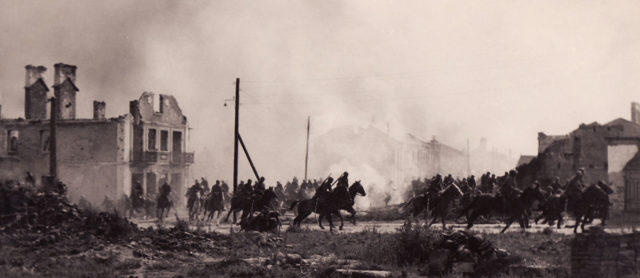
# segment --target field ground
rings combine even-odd
[[[255,276],[278,277],[322,277],[334,272],[339,268],[345,268],[389,271],[394,276],[401,276],[403,272],[408,276],[419,276],[426,273],[424,264],[398,264],[402,257],[416,256],[398,242],[398,233],[382,233],[375,230],[335,234],[323,231],[303,229],[294,231],[283,231],[278,235],[274,235],[242,232],[225,235],[195,231],[185,232],[164,229],[160,231],[144,230],[126,242],[110,242],[82,236],[45,245],[35,244],[29,240],[38,235],[1,235],[0,270],[7,277],[127,277],[131,275],[139,277],[250,277]],[[478,234],[493,242],[496,247],[504,249],[521,259],[521,265],[543,269],[555,268],[568,272],[569,249],[568,243],[572,237],[560,234],[528,233],[508,233],[503,235],[491,234]],[[439,232],[423,232],[421,237],[438,237]]]
[[[42,231],[26,229],[0,233],[0,272],[5,277],[253,277],[350,277],[340,275],[341,271],[367,270],[373,273],[412,277],[425,276],[430,270],[430,259],[426,254],[434,249],[443,232],[439,223],[430,229],[417,224],[406,226],[404,221],[359,221],[356,227],[345,217],[345,230],[332,232],[319,230],[314,215],[298,229],[293,229],[288,225],[293,215],[285,214],[282,218],[283,226],[277,234],[240,232],[238,227],[227,223],[216,225],[190,225],[173,217],[169,218],[162,228],[158,228],[153,220],[134,220],[139,229],[122,236],[110,239],[83,232],[66,233],[58,228]],[[535,225],[524,234],[516,224],[505,234],[498,233],[503,223],[477,224],[469,233],[492,242],[492,246],[509,254],[510,261],[507,269],[487,277],[518,277],[534,268],[535,277],[566,277],[570,271],[570,246],[573,236],[570,229],[546,229],[547,225]],[[634,216],[611,219],[606,232],[626,234],[638,226]],[[448,221],[447,233],[464,229],[464,225]],[[462,274],[449,274],[444,277],[462,277]]]

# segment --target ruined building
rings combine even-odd
[[[555,177],[559,177],[563,182],[572,177],[578,169],[584,168],[585,172],[584,180],[587,185],[595,183],[601,180],[612,183],[615,191],[612,195],[613,212],[628,211],[640,211],[640,155],[638,151],[640,144],[640,106],[636,103],[632,103],[631,112],[631,121],[619,118],[605,124],[594,122],[590,124],[582,124],[575,130],[566,135],[550,136],[543,133],[538,133],[538,160],[540,167],[536,175],[538,180],[548,181]]]
[[[107,196],[112,200],[120,199],[125,194],[129,195],[133,182],[140,181],[146,194],[153,195],[162,183],[168,182],[178,197],[184,195],[189,174],[189,167],[194,161],[194,154],[188,151],[189,128],[187,120],[174,97],[169,95],[158,95],[146,92],[138,99],[130,102],[130,113],[114,118],[106,118],[106,102],[93,101],[93,118],[81,119],[76,117],[76,97],[80,90],[77,85],[76,66],[59,63],[54,65],[53,94],[56,98],[56,148],[59,179],[67,184],[69,195],[73,201],[83,197],[97,205]],[[48,101],[50,90],[45,80],[46,67],[27,65],[26,69],[25,90],[25,118],[9,119],[0,118],[0,180],[11,179],[23,180],[28,170],[35,178],[49,175],[49,124],[50,106]],[[176,198],[174,202],[181,202],[183,198]]]

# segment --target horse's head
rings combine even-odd
[[[613,193],[614,192],[612,188],[607,184],[603,181],[599,181],[597,184],[598,187],[602,190],[608,195]]]
[[[356,194],[359,194],[364,197],[366,194],[364,187],[361,184],[359,180],[350,185],[349,192],[353,199],[353,196],[354,198]]]

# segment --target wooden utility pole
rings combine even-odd
[[[57,163],[56,142],[56,101],[55,97],[49,98],[51,107],[50,110],[50,118],[49,143],[50,165],[49,174],[54,184],[57,181],[58,175]]]
[[[238,152],[239,130],[239,102],[240,104],[239,93],[240,79],[238,78],[236,79],[235,102],[235,120],[234,143],[234,158],[233,181],[233,194],[237,194],[238,174]]]
[[[305,164],[305,171],[304,178],[305,182],[307,179],[308,167],[308,163],[309,145],[309,141],[310,123],[310,116],[308,116],[307,130],[306,145]]]
[[[248,160],[256,178],[256,182],[260,180],[260,177],[255,167],[247,149],[245,144],[240,135],[241,134],[238,134],[238,138],[241,145]]]
[[[470,157],[470,155],[469,140],[467,137],[467,175],[469,175],[471,174]]]

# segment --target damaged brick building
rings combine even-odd
[[[577,129],[566,135],[552,136],[542,133],[538,133],[538,162],[541,168],[537,171],[536,178],[544,181],[548,181],[557,176],[563,181],[570,179],[580,167],[585,169],[584,181],[588,185],[602,180],[613,184],[614,192],[611,197],[613,205],[612,212],[631,211],[640,212],[640,155],[638,151],[640,144],[640,112],[638,103],[631,103],[631,121],[619,118],[605,124],[595,122],[588,124],[581,124]]]
[[[76,117],[76,94],[80,91],[76,84],[76,66],[59,63],[54,65],[53,95],[56,99],[56,152],[59,179],[67,184],[72,201],[82,197],[97,205],[106,197],[115,200],[130,194],[132,183],[140,180],[146,194],[153,195],[162,183],[168,182],[178,197],[184,195],[189,177],[189,167],[194,161],[194,154],[188,151],[189,128],[187,119],[182,113],[175,98],[169,95],[158,95],[145,91],[138,100],[131,101],[129,113],[115,118],[105,118],[106,104],[101,101],[93,101],[93,118],[81,119]],[[24,179],[27,170],[35,177],[49,175],[49,161],[49,88],[44,79],[45,67],[27,65],[26,69],[24,118],[10,119],[0,118],[0,180],[11,179]],[[183,202],[181,197],[174,202]]]

